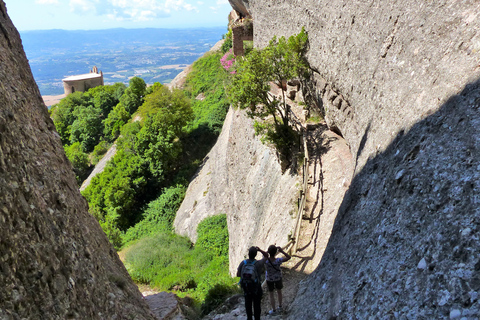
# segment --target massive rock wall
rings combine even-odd
[[[230,109],[217,142],[205,159],[197,175],[190,184],[184,201],[177,213],[174,224],[176,232],[189,236],[194,242],[197,236],[196,229],[199,222],[207,217],[226,212],[227,217],[230,241],[229,249],[230,261],[230,272],[234,274],[238,265],[247,255],[249,246],[256,245],[266,249],[269,244],[286,245],[295,225],[295,212],[299,187],[298,176],[289,171],[282,173],[278,158],[273,149],[261,143],[254,133],[253,121],[247,117],[243,111]]]
[[[480,309],[478,299],[480,288],[479,267],[480,244],[477,235],[479,226],[480,116],[478,112],[480,105],[480,4],[475,1],[437,1],[431,2],[407,0],[392,1],[296,0],[289,1],[267,0],[245,0],[254,19],[255,46],[264,46],[273,35],[290,35],[298,32],[304,25],[310,37],[309,61],[316,72],[314,86],[318,106],[325,108],[328,124],[339,129],[349,143],[356,162],[356,174],[340,208],[327,249],[318,268],[302,285],[288,318],[293,319],[437,319],[452,318],[477,319]]]
[[[275,35],[291,35],[299,32],[303,25],[310,36],[309,62],[316,71],[317,96],[326,109],[329,123],[338,127],[351,146],[352,153],[357,153],[359,170],[369,157],[384,149],[397,136],[398,132],[407,129],[416,122],[439,109],[449,97],[460,92],[466,84],[477,79],[480,73],[478,55],[480,51],[479,14],[480,9],[477,1],[456,1],[450,0],[429,2],[410,0],[391,1],[297,0],[288,1],[270,0],[251,0],[246,2],[254,18],[254,41],[256,46],[262,47]]]
[[[65,156],[59,137],[44,105],[28,64],[19,35],[8,17],[4,1],[0,2],[0,204],[0,319],[153,319],[152,315],[96,220],[88,212],[87,203],[79,193],[71,166]]]

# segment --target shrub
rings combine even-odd
[[[183,185],[177,185],[167,189],[155,200],[148,204],[148,208],[144,211],[143,216],[144,216],[143,220],[127,230],[123,239],[126,246],[131,242],[137,240],[146,236],[150,236],[158,233],[171,231],[173,226],[173,222],[177,211],[181,204],[184,198],[186,189]]]
[[[197,228],[197,232],[198,236],[196,246],[201,248],[207,251],[213,256],[219,256],[224,257],[228,259],[229,245],[229,239],[227,221],[226,214],[220,214],[205,219],[200,222]]]

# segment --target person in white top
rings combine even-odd
[[[267,251],[269,256],[265,263],[266,273],[266,280],[268,288],[271,306],[272,308],[269,312],[269,314],[281,313],[283,311],[282,306],[282,290],[283,286],[282,279],[282,273],[280,267],[281,264],[291,259],[291,256],[287,253],[280,247],[274,245],[270,245]],[[278,309],[275,308],[275,303],[274,290],[278,291],[277,292],[278,298]],[[275,258],[276,253],[278,252],[282,253],[286,257]]]

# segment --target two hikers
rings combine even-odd
[[[280,266],[283,262],[287,261],[292,257],[282,249],[282,248],[272,245],[267,249],[268,253],[262,250],[258,247],[251,247],[248,254],[249,258],[241,262],[237,270],[237,276],[240,277],[240,284],[244,292],[247,320],[252,320],[252,303],[255,320],[260,320],[261,308],[261,299],[263,294],[260,277],[264,266],[266,267],[266,279],[272,308],[269,312],[270,316],[278,312],[282,312],[282,293],[281,289],[283,288],[282,277]],[[274,290],[277,290],[279,305],[278,309],[275,308],[275,303]],[[263,254],[262,260],[255,260],[258,250]],[[282,258],[274,258],[278,251],[286,256]]]
[[[260,320],[261,310],[261,300],[263,293],[261,286],[261,280],[260,276],[262,272],[264,264],[268,257],[268,253],[257,247],[252,246],[249,250],[248,255],[249,259],[242,261],[238,267],[237,272],[237,277],[241,277],[240,284],[244,292],[246,312],[247,314],[247,320],[253,320],[252,315],[252,303],[253,305],[253,313],[256,320]],[[255,260],[258,250],[263,254],[263,258],[260,260]]]

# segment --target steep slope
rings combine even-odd
[[[0,319],[150,319],[154,318],[105,235],[97,222],[88,212],[87,203],[79,193],[71,166],[65,156],[59,137],[44,105],[28,64],[19,35],[8,17],[4,1],[0,1],[0,186]]]
[[[480,158],[479,132],[480,78],[480,4],[475,1],[461,1],[421,2],[408,0],[382,1],[305,0],[301,1],[253,0],[246,1],[254,20],[255,46],[263,46],[275,35],[290,35],[305,27],[310,37],[309,61],[316,72],[311,94],[318,106],[325,109],[329,126],[341,132],[349,144],[356,163],[355,176],[339,210],[328,246],[316,271],[304,281],[289,314],[288,319],[359,319],[374,318],[412,319],[475,318],[479,315],[478,293],[480,289],[479,268],[478,211]]]

